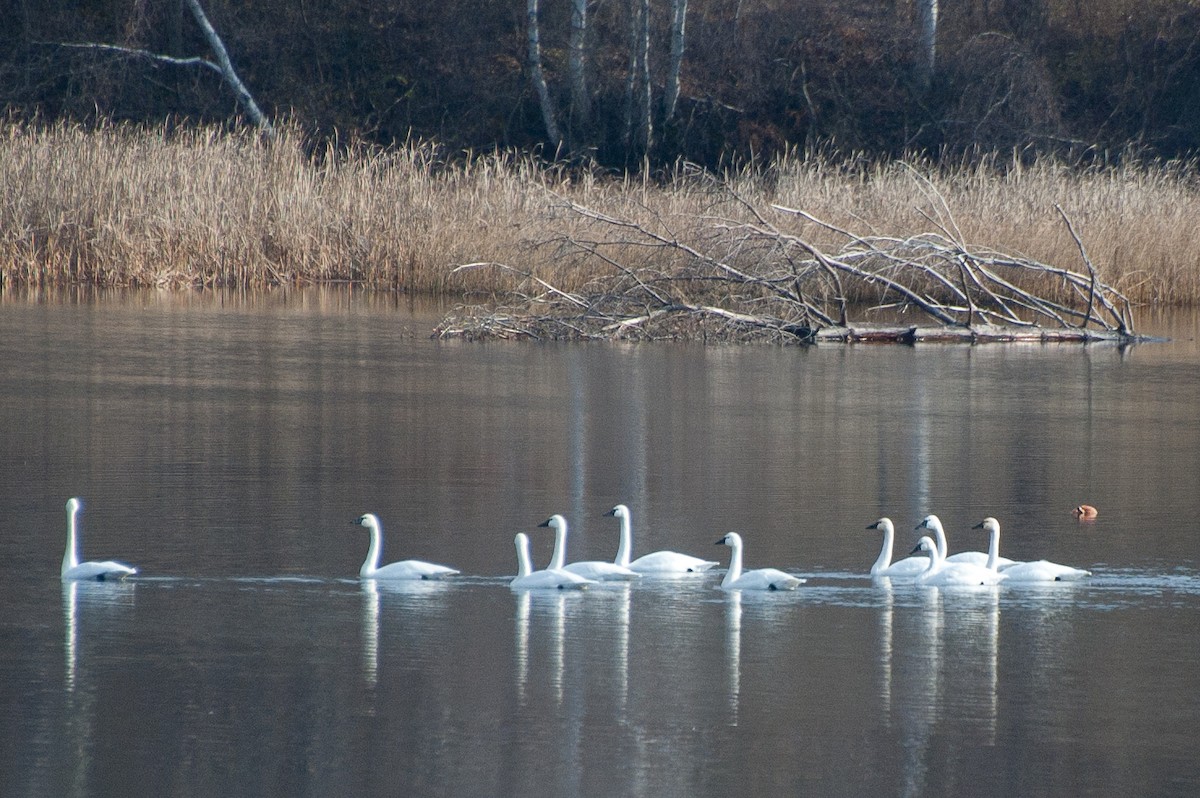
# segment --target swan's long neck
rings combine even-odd
[[[944,560],[948,555],[948,543],[944,529],[939,519],[934,519],[931,525],[935,535],[938,557],[940,560]]]
[[[877,560],[871,568],[871,574],[885,569],[890,566],[893,554],[894,540],[894,528],[890,525],[882,525],[884,535],[883,542],[880,554]]]
[[[615,564],[625,567],[629,566],[631,560],[632,538],[631,521],[628,512],[618,514],[620,525],[620,534],[619,545],[615,561]]]
[[[565,520],[561,519],[557,519],[552,525],[555,531],[555,544],[551,560],[548,567],[552,570],[563,568],[565,561],[566,549],[567,527]]]
[[[378,521],[369,519],[368,524],[370,535],[370,542],[367,554],[360,571],[360,576],[365,577],[370,576],[376,572],[381,554],[382,542],[382,534]]]
[[[928,553],[930,562],[923,574],[930,575],[940,567],[943,561],[944,557],[939,547],[935,544]]]
[[[61,573],[65,573],[79,564],[77,548],[77,521],[78,505],[68,505],[67,519],[68,523],[66,547],[62,563]]]
[[[986,567],[990,570],[996,571],[998,567],[1000,529],[998,524],[989,524],[988,527],[990,534],[988,556]]]
[[[723,586],[728,586],[741,577],[743,564],[742,540],[736,536],[731,539],[730,545],[732,549],[730,564],[722,583]]]
[[[522,534],[518,534],[515,539],[515,542],[518,560],[518,577],[523,577],[529,575],[532,571],[531,560],[528,537]]]

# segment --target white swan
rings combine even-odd
[[[1044,560],[1039,561],[1021,562],[1000,568],[999,572],[1006,582],[1034,582],[1075,581],[1091,575],[1090,571],[1054,563]],[[989,548],[989,567],[995,570],[994,561],[999,561],[998,556],[1000,532],[999,522],[994,517],[987,517],[973,528],[982,528],[989,532],[990,537]]]
[[[721,585],[723,590],[792,590],[806,581],[777,569],[770,568],[756,569],[742,573],[743,541],[737,532],[729,532],[721,539],[716,541],[716,545],[725,545],[732,548],[731,562]]]
[[[134,567],[116,561],[91,561],[80,563],[78,554],[77,515],[82,506],[81,499],[71,497],[66,504],[68,525],[66,547],[61,568],[61,580],[66,581],[91,580],[101,581],[122,579],[137,572]]]
[[[600,561],[579,561],[565,565],[567,533],[567,523],[564,517],[556,514],[539,525],[539,527],[549,527],[555,529],[555,545],[549,566],[550,570],[565,570],[594,581],[626,581],[639,578],[640,574],[619,564]]]
[[[618,504],[604,515],[619,518],[621,527],[618,551],[614,563],[641,574],[675,574],[700,573],[719,565],[717,561],[709,561],[693,556],[666,550],[651,553],[630,561],[632,546],[631,514],[629,508],[623,504]]]
[[[514,539],[517,553],[519,570],[517,575],[510,583],[511,588],[517,590],[542,589],[585,589],[596,582],[565,570],[532,570],[528,536],[524,533],[518,533]]]
[[[928,565],[927,558],[923,556],[911,556],[892,563],[894,540],[894,525],[889,518],[883,517],[865,528],[870,529],[879,529],[883,531],[883,542],[879,557],[872,566],[870,572],[871,576],[877,578],[887,577],[892,578],[913,578],[927,569]]]
[[[932,514],[925,517],[916,529],[928,529],[934,532],[936,539],[940,558],[947,563],[964,563],[988,567],[989,553],[976,551],[960,552],[949,556],[946,534],[938,516]],[[1008,558],[997,556],[996,567],[1000,569],[1013,565],[1017,562]]]
[[[439,579],[460,573],[457,569],[417,560],[407,560],[392,563],[382,567],[378,566],[382,551],[382,533],[379,518],[370,512],[361,516],[353,523],[368,528],[370,532],[370,542],[367,554],[359,573],[361,578],[386,579]]]
[[[913,550],[913,554],[923,552],[928,556],[929,560],[926,570],[917,576],[915,581],[918,586],[963,586],[996,585],[1004,579],[1000,573],[982,566],[971,563],[949,563],[944,561],[936,544],[930,537],[924,535]]]

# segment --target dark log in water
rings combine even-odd
[[[812,332],[811,340],[815,343],[958,343],[973,344],[996,343],[1115,343],[1122,344],[1165,340],[1109,330],[1065,328],[1011,327],[993,325],[982,325],[970,328],[961,327],[875,326],[831,327]]]

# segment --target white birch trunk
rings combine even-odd
[[[672,0],[672,30],[670,60],[668,74],[663,102],[664,108],[664,121],[670,121],[675,114],[676,107],[680,91],[680,76],[685,46],[685,25],[687,9],[687,0]]]
[[[273,126],[259,108],[254,99],[235,71],[224,44],[209,21],[198,0],[185,0],[194,17],[201,28],[214,54],[221,73],[225,81],[233,90],[240,104],[245,108],[251,119],[267,135],[274,135]]]
[[[577,127],[586,127],[590,120],[590,100],[586,75],[587,0],[572,0],[572,11],[569,50],[569,66],[571,86],[571,94],[572,120]]]
[[[531,76],[535,90],[538,95],[542,114],[548,138],[556,151],[561,147],[562,137],[556,122],[556,116],[543,71],[540,49],[540,37],[538,17],[538,0],[527,0],[527,37]]]
[[[938,0],[917,0],[916,11],[919,42],[917,70],[916,75],[917,83],[922,93],[927,92],[931,85],[936,66],[936,50],[938,7]]]
[[[625,111],[623,135],[622,139],[627,151],[632,143],[636,104],[635,99],[638,82],[638,62],[641,0],[629,0],[629,15],[630,23],[629,32],[627,72],[625,91]]]
[[[652,89],[649,58],[650,50],[650,0],[641,0],[641,13],[638,50],[640,81],[639,136],[643,154],[648,153],[652,144],[653,134],[652,109]]]

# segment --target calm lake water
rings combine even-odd
[[[1200,794],[1200,536],[1200,315],[1186,312],[1139,320],[1144,331],[1172,335],[1172,343],[1135,346],[876,346],[801,348],[758,346],[471,344],[428,340],[439,312],[390,298],[333,290],[248,296],[147,293],[0,298],[0,550],[6,583],[0,623],[0,796],[335,796],[1188,795]],[[808,578],[794,594],[725,595],[716,575],[597,588],[580,595],[512,593],[515,532],[530,533],[539,565],[550,557],[551,534],[536,526],[554,512],[571,521],[571,559],[612,559],[618,527],[602,514],[618,501],[633,508],[636,554],[666,547],[729,562],[713,541],[731,529],[744,535],[748,567],[772,565]],[[866,575],[881,539],[865,526],[884,514],[896,520],[899,554],[913,547],[916,523],[929,511],[943,517],[954,550],[987,546],[973,525],[989,514],[1001,519],[1005,554],[1087,567],[1096,574],[1084,584],[956,591],[873,584]],[[368,533],[350,522],[368,510],[383,519],[386,561],[414,557],[455,565],[465,574],[446,584],[391,585],[357,580]],[[134,563],[141,573],[125,584],[60,584],[66,498],[81,495],[83,555]],[[1101,508],[1096,522],[1079,524],[1069,510],[1082,501]]]

